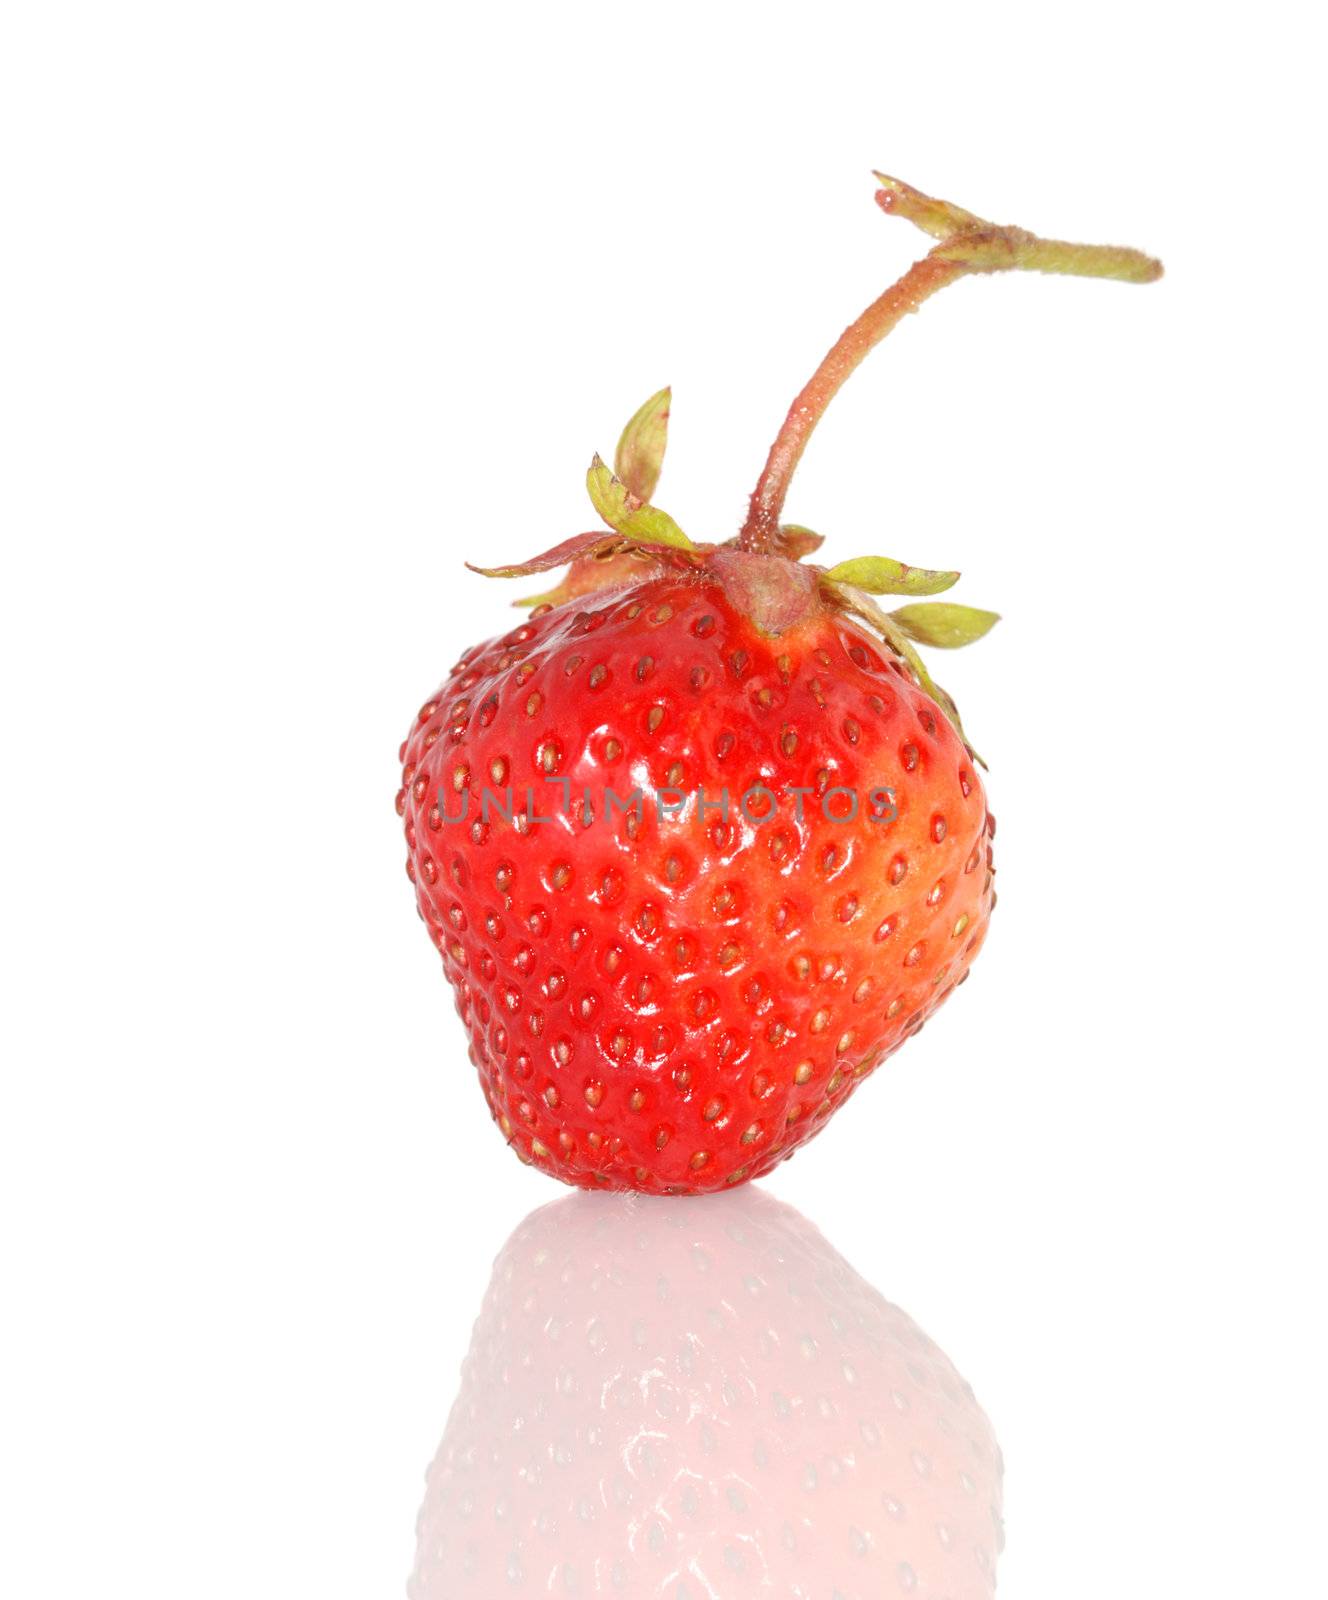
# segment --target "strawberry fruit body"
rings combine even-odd
[[[574,537],[531,561],[480,570],[497,577],[570,569],[516,629],[464,653],[406,738],[398,801],[420,913],[444,961],[492,1116],[520,1158],[576,1186],[681,1193],[721,1189],[763,1173],[819,1130],[868,1074],[962,982],[986,934],[992,906],[991,814],[953,700],[934,683],[915,646],[955,647],[982,637],[996,615],[931,599],[960,575],[867,556],[826,568],[805,564],[821,537],[781,521],[784,494],[812,427],[843,379],[904,314],[957,277],[1016,266],[1149,281],[1161,268],[1135,251],[1058,244],[989,223],[886,178],[878,198],[941,241],[843,335],[796,401],[772,450],[739,537],[722,544],[694,543],[652,500],[665,449],[670,392],[649,399],[624,430],[612,471],[596,456],[586,484],[606,529]],[[878,595],[906,596],[908,604],[886,613]]]
[[[441,952],[493,1115],[518,1153],[572,1183],[663,1190],[716,1188],[761,1173],[803,1142],[961,981],[984,936],[992,902],[988,814],[974,762],[941,708],[911,681],[904,663],[847,617],[822,608],[778,638],[766,638],[703,567],[560,607],[469,653],[421,714],[404,751],[403,805],[420,910]]]

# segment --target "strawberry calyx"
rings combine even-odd
[[[467,567],[481,576],[505,578],[530,576],[564,566],[569,568],[561,584],[543,594],[525,597],[514,603],[529,608],[550,607],[603,590],[641,582],[651,575],[649,567],[672,566],[676,568],[692,568],[710,547],[687,544],[686,548],[642,536],[596,531],[576,535],[531,560],[486,569],[467,562]]]
[[[802,565],[781,555],[748,552],[732,541],[716,549],[705,561],[705,571],[720,584],[737,610],[749,618],[760,633],[770,638],[781,637],[822,610],[818,580],[821,569]]]
[[[1023,229],[994,223],[878,172],[877,202],[885,213],[902,216],[938,242],[842,334],[794,402],[770,450],[739,535],[720,544],[695,542],[653,500],[666,451],[673,393],[666,386],[641,404],[622,431],[611,468],[596,454],[586,475],[587,492],[607,530],[577,534],[528,561],[471,570],[490,577],[522,577],[564,566],[569,570],[555,589],[516,602],[540,611],[606,590],[637,584],[662,569],[680,570],[722,585],[738,608],[767,636],[779,636],[828,609],[848,613],[879,636],[948,717],[976,760],[951,697],[930,676],[916,645],[952,650],[977,641],[999,620],[997,613],[947,602],[918,600],[947,591],[961,576],[955,571],[915,567],[885,556],[856,557],[827,568],[800,564],[824,543],[820,534],[781,519],[789,484],[816,425],[840,387],[868,354],[902,319],[942,288],[969,274],[1029,270],[1147,283],[1162,276],[1161,263],[1133,249],[1046,240]],[[875,596],[905,597],[910,603],[887,613]]]
[[[612,471],[596,453],[587,472],[586,485],[592,504],[609,530],[578,534],[532,559],[487,569],[467,562],[469,569],[487,577],[522,577],[568,565],[564,581],[548,592],[516,601],[518,605],[532,608],[556,605],[606,589],[642,581],[646,565],[687,566],[714,545],[695,544],[666,512],[651,503],[666,451],[672,389],[665,387],[646,400],[624,427],[617,446]]]
[[[665,388],[650,397],[629,420],[619,441],[612,470],[595,454],[587,475],[588,494],[608,528],[580,533],[527,560],[486,568],[467,563],[471,570],[488,577],[524,577],[566,566],[564,579],[551,590],[516,602],[538,614],[559,605],[647,580],[663,570],[689,571],[724,588],[734,605],[767,637],[777,637],[828,609],[845,611],[866,624],[906,666],[916,682],[932,696],[963,737],[953,699],[933,681],[912,641],[949,648],[977,640],[997,621],[997,614],[961,606],[914,604],[886,614],[872,596],[922,597],[944,592],[960,578],[957,571],[927,569],[880,556],[852,558],[828,568],[803,562],[824,544],[823,536],[795,523],[778,525],[769,551],[750,551],[737,536],[719,544],[696,542],[647,497],[656,489],[666,447],[671,391]]]
[[[486,569],[467,563],[471,570],[488,577],[524,577],[566,566],[565,578],[554,589],[516,602],[539,613],[570,601],[641,582],[665,569],[688,571],[721,585],[735,606],[767,637],[778,637],[828,609],[845,611],[866,624],[907,667],[912,677],[939,705],[971,751],[953,700],[931,677],[913,641],[952,649],[981,637],[998,620],[997,614],[963,606],[914,604],[887,614],[872,597],[879,594],[912,597],[940,594],[959,580],[959,572],[916,567],[887,557],[855,557],[829,568],[802,562],[823,545],[823,536],[797,524],[779,525],[769,551],[747,550],[738,536],[719,544],[693,542],[670,516],[645,498],[657,485],[666,444],[671,391],[665,388],[643,403],[622,432],[612,472],[597,454],[587,474],[587,493],[609,529],[582,532],[527,560]]]

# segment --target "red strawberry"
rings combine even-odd
[[[654,395],[627,425],[612,474],[596,457],[587,486],[610,531],[573,538],[534,561],[488,571],[506,577],[572,563],[567,577],[516,630],[467,652],[419,715],[403,750],[402,813],[420,911],[443,957],[492,1113],[517,1154],[573,1184],[677,1192],[718,1188],[763,1173],[804,1141],[966,976],[994,905],[987,802],[952,702],[931,680],[912,643],[959,646],[985,634],[995,615],[945,603],[907,604],[887,615],[871,595],[936,595],[959,576],[866,557],[827,569],[799,564],[821,539],[779,521],[789,479],[815,422],[844,378],[907,310],[965,273],[1022,267],[1149,281],[1161,268],[1137,252],[1039,241],[883,179],[879,200],[942,240],[845,333],[794,405],[770,455],[739,539],[720,546],[695,544],[651,501],[663,456],[670,395]]]

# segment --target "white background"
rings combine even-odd
[[[728,537],[786,405],[836,332],[926,245],[871,204],[874,165],[1002,221],[1155,250],[1168,276],[1152,288],[1027,277],[965,282],[900,329],[836,404],[804,463],[788,512],[828,534],[833,559],[872,551],[965,571],[958,595],[1006,619],[947,674],[990,765],[1002,902],[972,983],[771,1186],[938,1340],[974,1385],[1005,1445],[1008,1539],[999,1592],[1025,1600],[1323,1593],[1324,1405],[1321,1290],[1323,779],[1321,744],[1323,233],[1316,52],[1290,6],[838,5],[49,4],[11,8],[0,44],[5,942],[0,1592],[18,1597],[401,1596],[415,1514],[492,1258],[520,1217],[554,1193],[491,1132],[433,949],[416,923],[393,799],[398,741],[462,646],[506,626],[508,591],[462,572],[462,559],[521,557],[587,525],[581,475],[646,393],[673,382],[673,435],[660,500],[697,537]]]

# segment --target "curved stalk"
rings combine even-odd
[[[1140,252],[1122,247],[1080,245],[1042,239],[1019,228],[992,224],[948,202],[932,198],[902,182],[876,174],[882,186],[876,197],[883,210],[903,216],[941,242],[879,297],[839,338],[793,403],[771,449],[752,496],[739,541],[742,548],[762,554],[777,550],[779,522],[790,483],[810,437],[832,399],[863,359],[903,318],[952,281],[972,273],[1029,270],[1149,283],[1162,275],[1162,264]]]

